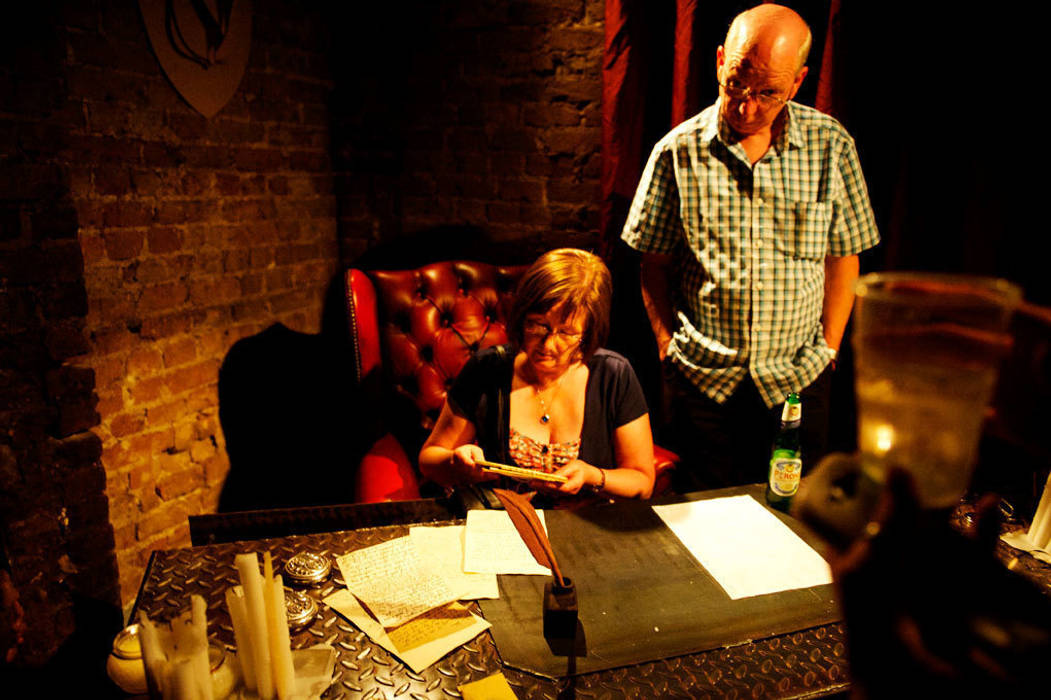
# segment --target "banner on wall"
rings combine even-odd
[[[164,72],[177,91],[188,104],[207,118],[211,118],[225,106],[239,86],[247,65],[251,41],[252,0],[139,0],[140,8],[153,50]]]

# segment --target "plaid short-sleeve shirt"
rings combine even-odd
[[[668,354],[701,390],[718,402],[725,401],[749,372],[768,406],[774,406],[811,383],[835,355],[824,341],[821,320],[826,256],[848,256],[874,246],[880,240],[852,138],[835,119],[792,101],[787,104],[787,124],[766,154],[753,167],[740,144],[731,144],[721,131],[718,102],[669,132],[654,148],[641,179],[622,234],[623,240],[638,251],[673,255],[676,261],[671,287],[678,322]]]

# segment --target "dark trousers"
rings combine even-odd
[[[665,390],[669,393],[671,417],[668,431],[661,434],[660,441],[676,450],[683,459],[674,476],[673,487],[679,493],[751,483],[766,483],[773,441],[779,429],[783,403],[768,409],[750,376],[745,377],[724,404],[719,404],[705,395],[671,363],[665,363]],[[802,410],[801,431],[801,446],[804,474],[826,454],[828,442],[829,405],[832,371],[830,365],[808,386],[800,392]]]

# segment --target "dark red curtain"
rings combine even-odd
[[[1021,284],[1031,302],[1051,305],[1051,281],[1044,260],[1047,142],[1043,71],[1046,40],[1036,35],[1043,24],[1019,3],[986,4],[974,7],[939,6],[937,12],[910,2],[845,0],[784,1],[809,22],[814,35],[809,74],[796,100],[814,105],[838,118],[855,138],[883,243],[862,256],[862,270],[917,269],[1003,276]],[[610,344],[633,360],[653,409],[660,380],[655,348],[638,291],[638,256],[618,240],[641,171],[653,145],[668,129],[716,100],[715,53],[734,15],[756,3],[706,0],[607,0],[603,98],[602,251],[614,272],[615,284],[613,336]]]

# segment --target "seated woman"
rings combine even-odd
[[[509,320],[510,345],[483,349],[464,366],[450,390],[434,429],[420,452],[419,462],[423,475],[447,486],[497,479],[478,465],[477,460],[488,460],[565,475],[567,482],[554,485],[532,480],[529,485],[552,495],[576,494],[582,490],[615,496],[649,498],[654,484],[654,452],[648,411],[640,385],[627,359],[601,347],[608,333],[611,292],[611,274],[599,257],[578,249],[559,249],[544,254],[527,270],[519,284]]]

